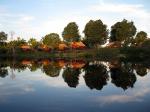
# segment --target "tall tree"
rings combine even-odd
[[[0,42],[3,42],[7,40],[7,36],[8,36],[5,32],[1,31],[0,34]]]
[[[53,49],[57,47],[58,47],[58,46],[61,41],[58,34],[56,33],[51,33],[42,38],[42,40],[43,44],[44,44],[52,48]]]
[[[135,44],[133,45],[139,46],[148,38],[147,35],[147,33],[143,31],[141,31],[137,33],[133,43]]]
[[[131,21],[131,22],[125,19],[123,21],[115,23],[111,28],[111,31],[110,42],[117,41],[118,41],[122,42],[125,46],[129,45],[133,38],[133,37],[136,33],[136,28],[134,24],[135,23]]]
[[[84,31],[82,32],[85,34],[85,38],[84,41],[90,46],[88,47],[93,47],[98,45],[100,44],[104,44],[106,42],[108,35],[108,30],[106,25],[104,24],[103,23],[101,20],[95,20],[97,21],[91,20],[86,24]]]
[[[74,22],[70,22],[64,29],[62,33],[62,38],[63,36],[64,41],[68,42],[79,41],[81,36],[80,36],[78,28],[78,25]]]

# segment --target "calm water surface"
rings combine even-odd
[[[124,62],[119,61],[115,60],[109,62],[97,61],[93,61],[89,62],[82,60],[52,60],[45,59],[41,60],[24,60],[14,61],[4,60],[0,62],[0,112],[150,112],[150,68],[149,64]]]

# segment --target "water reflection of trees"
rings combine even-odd
[[[101,64],[97,64],[99,65],[87,65],[84,70],[85,70],[85,74],[84,77],[86,84],[90,89],[95,89],[100,90],[104,87],[103,86],[107,84],[107,81],[109,77],[108,75],[108,71],[107,71],[105,66]]]
[[[118,67],[114,66],[110,66],[110,72],[111,78],[112,80],[110,81],[118,87],[120,87],[124,89],[125,90],[129,88],[130,87],[132,88],[133,87],[135,82],[136,82],[136,77],[134,73],[134,71],[132,65],[133,64],[127,63],[121,63],[121,62],[117,64],[120,64],[116,66]],[[114,63],[110,64],[113,65],[113,64]]]
[[[54,62],[52,63],[48,63],[50,64],[43,65],[42,71],[47,75],[51,77],[58,77],[59,75],[60,69],[61,69],[58,65],[58,63]]]
[[[101,90],[107,83],[108,79],[111,79],[111,83],[112,83],[117,87],[119,87],[125,90],[133,87],[137,79],[136,80],[136,75],[143,76],[147,75],[149,66],[143,66],[145,65],[141,63],[131,64],[133,63],[121,62],[117,60],[116,60],[105,63],[103,63],[99,61],[94,61],[92,64],[90,61],[90,63],[80,60],[71,61],[67,60],[53,60],[45,59],[41,59],[39,60],[25,60],[5,61],[1,61],[0,64],[0,76],[1,78],[5,78],[8,74],[8,70],[9,68],[21,72],[27,69],[31,71],[32,72],[34,72],[39,69],[48,76],[53,77],[58,77],[61,73],[64,80],[64,81],[69,87],[73,87],[74,88],[78,86],[79,82],[79,75],[83,75],[83,77],[87,86],[91,89]]]
[[[0,76],[1,78],[5,78],[8,74],[8,69],[6,67],[8,66],[7,63],[0,63]]]
[[[0,68],[0,76],[1,78],[5,78],[8,74],[8,70],[5,68]]]
[[[79,85],[79,79],[80,69],[76,69],[68,67],[67,66],[64,70],[63,75],[62,76],[64,80],[68,85],[70,87],[75,87],[73,88],[77,87],[78,83]]]
[[[136,64],[135,66],[135,70],[137,74],[138,75],[142,77],[146,75],[147,73],[147,68],[145,67],[141,64]]]

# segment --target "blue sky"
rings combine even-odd
[[[149,0],[0,0],[0,30],[9,33],[10,31],[14,31],[15,33],[14,38],[20,37],[23,38],[27,40],[32,37],[37,38],[39,41],[43,35],[44,36],[49,33],[54,32],[60,34],[60,37],[64,27],[70,22],[71,22],[75,21],[78,25],[80,30],[80,32],[83,36],[82,32],[86,23],[91,19],[96,20],[96,19],[100,19],[110,28],[115,22],[120,21],[125,18],[131,21],[131,20],[134,21],[138,31],[143,30],[147,32],[150,36],[150,22],[149,24],[150,16],[150,10],[149,6],[150,2]]]

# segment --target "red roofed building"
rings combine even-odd
[[[58,49],[62,51],[67,49],[68,47],[66,44],[62,43],[60,45],[59,43]]]
[[[25,51],[32,50],[31,46],[27,45],[21,45],[20,48]]]
[[[87,47],[81,42],[71,42],[70,46],[72,47],[70,48],[77,49],[83,49]]]

